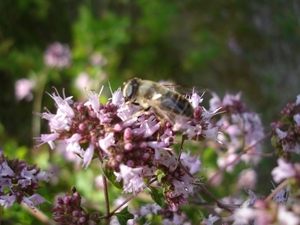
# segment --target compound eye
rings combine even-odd
[[[127,85],[126,92],[126,96],[125,97],[129,99],[131,99],[133,95],[133,84],[131,83]]]
[[[138,84],[136,79],[133,79],[129,81],[124,85],[123,94],[123,95],[126,101],[130,100],[134,100],[133,99],[136,93]]]

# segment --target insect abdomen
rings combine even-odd
[[[167,111],[170,111],[176,114],[191,118],[193,115],[194,110],[193,108],[187,99],[183,96],[177,93],[174,93],[170,91],[168,91],[162,100],[161,104],[161,108]]]

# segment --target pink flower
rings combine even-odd
[[[199,106],[199,105],[203,100],[203,98],[196,93],[193,93],[190,99],[190,101],[194,109],[195,108]]]
[[[201,162],[198,158],[198,156],[194,156],[194,157],[189,155],[190,153],[191,152],[185,153],[184,151],[181,155],[181,160],[183,165],[187,168],[188,168],[190,173],[193,174],[194,174],[200,171],[201,167]]]
[[[91,162],[92,158],[93,158],[95,146],[94,145],[90,143],[88,147],[84,152],[83,159],[83,167],[86,169]]]
[[[152,136],[160,127],[160,121],[159,123],[153,115],[145,120],[140,120],[140,126],[137,128],[133,129],[133,133],[138,134],[136,135],[142,134],[144,138],[146,138]]]
[[[300,126],[300,114],[297,114],[293,116],[293,118],[299,128]]]
[[[39,147],[41,145],[45,144],[43,143],[48,143],[50,147],[52,150],[56,148],[55,147],[54,140],[55,140],[59,137],[59,133],[53,133],[49,134],[42,134],[40,138],[35,138],[40,144],[36,146]]]
[[[46,202],[46,201],[41,195],[37,194],[33,194],[33,195],[29,197],[25,197],[24,195],[23,200],[23,202],[27,204],[28,206],[32,208],[38,205]]]
[[[257,211],[254,209],[246,207],[242,207],[235,210],[233,215],[234,219],[234,222],[237,224],[247,224],[252,220],[254,220],[257,216]]]
[[[1,187],[0,196],[0,204],[6,208],[10,208],[14,202],[19,203],[19,204],[23,201],[31,207],[35,207],[37,205],[45,202],[44,198],[34,192],[40,187],[39,181],[49,181],[50,174],[40,170],[37,166],[28,165],[24,160],[20,161],[17,159],[10,159],[1,155],[0,158],[0,189]]]
[[[87,73],[83,72],[79,74],[76,79],[75,82],[76,87],[81,90],[91,89],[93,82],[91,78]]]
[[[95,53],[90,57],[90,61],[92,65],[97,66],[104,66],[107,62],[107,60],[101,53],[97,52]]]
[[[123,180],[123,186],[124,184],[123,191],[126,193],[137,193],[143,190],[146,186],[141,176],[140,176],[142,169],[143,168],[132,168],[122,164],[120,166],[120,172],[118,173],[115,172],[116,177],[116,181],[119,182],[122,180]]]
[[[45,52],[44,55],[44,62],[46,66],[59,68],[63,68],[69,66],[71,62],[71,53],[69,48],[67,45],[63,45],[57,42],[48,47]]]
[[[98,112],[100,109],[100,104],[99,99],[101,94],[103,90],[103,85],[101,89],[99,92],[100,93],[92,92],[91,93],[89,97],[89,99],[84,105],[84,106],[88,106],[90,105],[94,111],[95,113],[99,114],[99,112]]]
[[[1,196],[0,199],[0,205],[4,206],[5,209],[7,209],[11,207],[15,201],[16,200],[16,196],[14,195],[10,195],[12,196]]]
[[[32,95],[31,91],[35,86],[35,82],[32,81],[24,78],[16,81],[15,86],[15,95],[18,101],[19,100],[24,99],[28,101],[32,100],[33,96],[33,93]]]
[[[51,95],[48,93],[49,96],[53,98],[56,103],[57,111],[58,112],[54,115],[45,113],[42,117],[46,119],[49,118],[49,124],[51,131],[69,130],[72,123],[72,119],[73,119],[75,114],[73,110],[70,106],[71,103],[72,105],[72,96],[64,99],[56,93],[54,93]]]
[[[122,88],[118,88],[112,95],[112,103],[115,105],[122,105],[124,104],[124,100],[123,95],[121,89]]]
[[[292,164],[285,161],[284,159],[280,158],[279,158],[277,162],[278,162],[278,167],[275,167],[272,171],[271,173],[275,182],[278,183],[285,179],[290,178],[296,176],[296,172]]]
[[[300,104],[300,94],[298,95],[297,96],[295,104],[298,105]]]
[[[63,141],[67,144],[66,147],[66,151],[69,151],[75,154],[77,154],[81,156],[83,156],[83,150],[80,145],[79,142],[82,138],[82,136],[80,134],[76,133],[74,134],[69,138],[68,138]]]
[[[278,128],[275,129],[278,136],[280,140],[284,139],[288,134],[289,133],[285,132],[282,131]]]
[[[214,216],[210,214],[208,218],[206,219],[204,215],[202,214],[203,221],[205,224],[206,225],[213,225],[214,223],[215,222],[220,219],[218,216]]]
[[[8,166],[7,161],[3,161],[5,162],[2,162],[0,166],[1,170],[0,169],[1,173],[1,178],[8,176],[15,176],[15,174],[13,170]],[[2,184],[1,186],[3,187]]]
[[[99,145],[104,152],[109,155],[110,154],[109,151],[109,147],[113,146],[114,144],[115,146],[115,142],[114,133],[110,132],[112,133],[108,133],[104,138],[99,140]]]
[[[294,212],[290,211],[287,210],[286,205],[284,205],[280,204],[279,206],[278,215],[277,213],[277,218],[280,223],[280,224],[285,225],[299,225],[300,221],[300,219],[299,215],[295,214]]]
[[[237,187],[241,189],[242,188],[254,189],[256,186],[257,179],[257,175],[255,171],[256,170],[250,169],[246,169],[242,171],[241,171],[239,175]]]
[[[277,149],[279,155],[283,154],[283,152],[292,152],[300,154],[300,144],[299,139],[300,131],[299,126],[300,128],[300,110],[299,103],[300,95],[298,95],[295,103],[291,102],[286,105],[280,114],[280,118],[277,121],[270,123],[273,128],[273,139],[272,143]]]
[[[236,160],[238,156],[238,155],[234,153],[230,153],[228,152],[227,154],[223,156],[218,158],[217,163],[219,167],[226,167],[226,171],[229,172],[233,172],[234,166],[235,165],[239,162],[237,161]]]
[[[154,203],[152,204],[148,204],[141,207],[140,212],[141,215],[144,216],[151,214],[153,214],[157,215],[158,211],[162,209],[158,204]]]

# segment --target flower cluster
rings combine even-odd
[[[219,136],[219,140],[227,147],[225,153],[219,156],[218,161],[218,165],[221,167],[227,167],[227,171],[232,171],[234,166],[238,161],[238,153],[244,151],[244,154],[239,158],[247,163],[251,163],[256,164],[260,161],[262,151],[262,147],[260,143],[261,140],[264,136],[263,127],[260,118],[256,113],[246,110],[245,104],[241,103],[241,93],[234,95],[226,94],[222,100],[214,93],[212,93],[213,97],[210,101],[210,106],[211,110],[221,108],[224,113],[222,113],[220,119],[216,121],[216,125],[221,127],[222,132]]]
[[[48,143],[53,150],[56,142],[61,141],[66,145],[66,151],[70,151],[82,158],[83,167],[87,168],[92,159],[96,157],[102,162],[106,169],[114,172],[116,182],[123,182],[123,192],[128,193],[138,193],[150,186],[160,187],[163,191],[165,201],[173,211],[177,211],[180,205],[185,204],[189,195],[193,193],[195,180],[193,175],[200,170],[201,163],[198,158],[185,153],[178,159],[172,147],[176,142],[176,134],[181,131],[187,139],[200,140],[207,137],[217,139],[218,128],[209,125],[209,120],[216,112],[210,113],[200,106],[201,98],[195,94],[190,99],[191,103],[195,108],[195,115],[193,119],[182,118],[173,126],[168,122],[159,120],[151,110],[147,112],[141,111],[140,107],[133,104],[126,104],[119,88],[105,105],[98,102],[101,93],[91,93],[86,103],[73,102],[71,97],[60,96],[57,92],[50,95],[56,103],[57,111],[55,115],[48,111],[39,115],[49,121],[51,133],[42,135],[38,140],[41,144]]]
[[[283,153],[292,152],[300,154],[300,95],[298,95],[296,101],[292,103],[288,103],[285,108],[281,111],[279,119],[271,124],[273,131],[272,143],[276,148],[279,155],[282,155]]]
[[[46,50],[44,54],[44,62],[46,66],[50,67],[59,68],[63,68],[69,66],[71,62],[71,52],[68,46],[57,42],[55,43],[50,45]]]
[[[44,181],[48,182],[51,175],[43,171],[39,168],[35,166],[27,165],[25,161],[20,161],[17,159],[12,160],[6,157],[4,157],[1,151],[0,160],[0,205],[4,206],[6,209],[12,206],[12,204],[16,202],[19,204],[22,202],[26,203],[28,206],[32,208],[40,204],[45,202],[44,198],[35,192],[40,188],[39,181]]]
[[[239,224],[255,224],[259,225],[274,224],[297,225],[300,223],[300,217],[296,213],[289,209],[286,205],[282,204],[279,205],[275,202],[269,202],[262,200],[257,199],[254,203],[253,207],[243,207],[235,210],[233,217],[234,217],[234,224],[238,225]]]
[[[91,215],[84,210],[81,206],[81,195],[77,192],[75,187],[72,187],[72,195],[70,196],[66,194],[64,197],[57,197],[56,200],[57,205],[55,209],[53,210],[52,211],[53,218],[55,222],[59,225],[59,224],[80,225],[87,225],[96,224],[99,219],[99,214],[95,212],[91,214]]]

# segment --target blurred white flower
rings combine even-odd
[[[23,78],[16,81],[15,86],[15,95],[17,100],[21,100],[24,99],[28,101],[31,101],[33,97],[33,93],[32,95],[31,91],[35,86],[35,82],[28,79]]]
[[[76,88],[81,89],[79,90],[91,89],[91,87],[93,83],[93,82],[88,74],[84,72],[80,73],[77,77],[75,81],[75,84]]]
[[[92,65],[97,66],[104,66],[107,62],[107,60],[101,53],[97,52],[95,53],[90,57],[90,61]]]
[[[250,169],[246,169],[242,171],[241,172],[239,175],[238,183],[237,185],[240,189],[245,187],[252,190],[255,189],[257,180],[257,175],[255,171],[256,170]]]
[[[64,45],[58,42],[56,42],[47,47],[47,48],[44,54],[44,62],[46,66],[50,67],[63,68],[69,66],[71,62],[71,52],[68,45]]]
[[[292,163],[287,162],[281,158],[279,158],[277,162],[278,162],[278,167],[275,167],[272,171],[271,173],[275,182],[278,183],[287,178],[290,178],[296,176],[296,172],[294,168]]]

